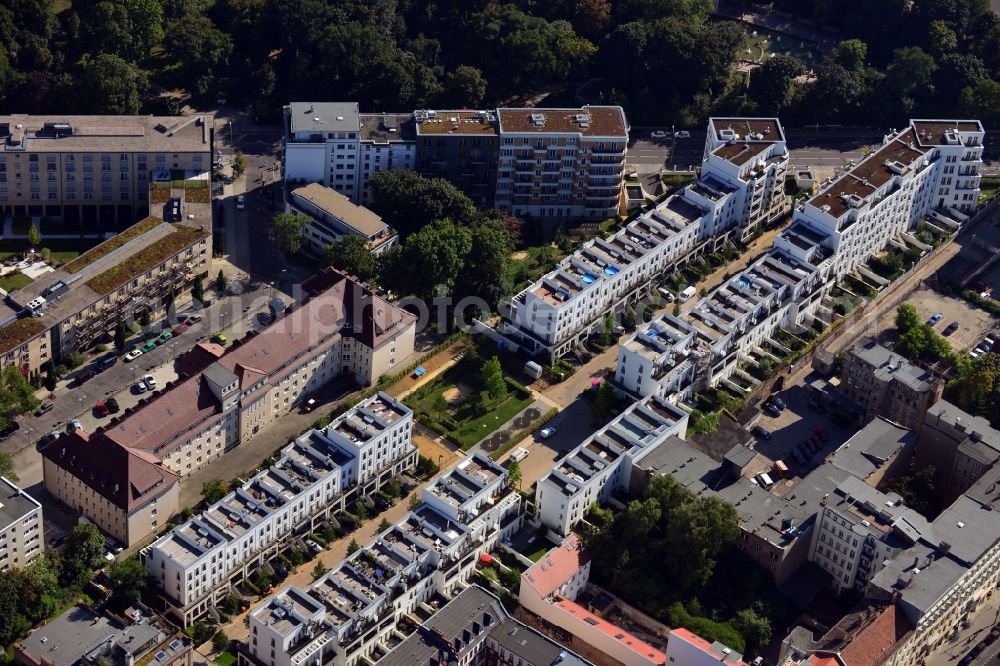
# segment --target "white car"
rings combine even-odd
[[[547,439],[554,435],[557,431],[555,427],[545,427],[540,431],[540,435],[543,439]]]
[[[149,389],[143,380],[140,380],[135,383],[134,387],[139,394],[144,393]]]
[[[656,130],[650,133],[650,137],[653,139],[664,139],[667,137],[667,133],[662,130]]]
[[[144,353],[138,349],[133,349],[125,354],[124,358],[126,362],[131,362],[139,357]]]
[[[689,131],[682,130],[674,132],[674,139],[690,139],[691,135]]]
[[[242,194],[237,196],[236,202],[236,206],[237,210],[245,210],[245,195]]]
[[[510,458],[514,461],[519,462],[529,455],[529,451],[523,447],[517,447],[511,454]]]
[[[157,383],[155,378],[152,374],[148,374],[143,377],[144,384],[145,383],[149,390],[155,390],[157,387]]]

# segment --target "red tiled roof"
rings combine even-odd
[[[143,452],[138,452],[120,445],[100,434],[90,437],[78,431],[52,442],[41,450],[42,455],[56,465],[72,474],[117,507],[127,511],[141,505],[178,481],[179,476],[162,466],[155,457]]]
[[[543,598],[551,594],[566,582],[584,566],[591,561],[590,554],[583,546],[577,535],[571,534],[562,544],[552,549],[531,567],[522,574],[522,578]]]
[[[893,652],[896,647],[914,628],[896,604],[890,604],[883,608],[876,618],[854,636],[839,654],[845,666],[877,666],[886,660]]]
[[[162,392],[114,425],[110,425],[105,431],[107,437],[124,446],[158,453],[173,438],[219,410],[219,403],[202,376],[198,374]]]
[[[199,343],[180,358],[177,367],[178,374],[182,376],[186,375],[190,376],[203,370],[209,365],[217,360],[225,353],[225,348],[215,343]]]
[[[378,347],[387,339],[407,326],[416,319],[415,315],[390,303],[362,283],[331,268],[327,268],[309,279],[302,286],[305,291],[316,296],[333,293],[341,298],[345,321],[344,335],[352,336],[372,348]]]
[[[254,384],[267,374],[258,369],[245,366],[241,364],[236,364],[235,373],[240,381],[240,391],[245,390]]]
[[[553,605],[568,613],[584,622],[598,631],[613,638],[636,653],[656,664],[666,664],[666,654],[656,649],[622,629],[591,613],[584,608],[569,600],[561,599]]]
[[[712,643],[698,635],[684,628],[674,628],[670,630],[671,638],[675,636],[693,646],[697,647],[707,654],[719,659],[721,664],[723,661],[720,655],[712,651]],[[724,661],[731,666],[747,666],[746,662],[740,661]]]

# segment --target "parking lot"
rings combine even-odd
[[[790,468],[788,478],[778,483],[771,491],[781,496],[793,487],[796,481],[822,462],[825,456],[835,450],[857,432],[856,428],[836,424],[825,411],[818,411],[809,405],[810,389],[802,385],[793,385],[777,393],[787,406],[777,418],[763,412],[758,424],[772,433],[772,439],[766,440],[758,437],[755,446],[756,451],[772,461],[781,460]],[[818,434],[825,441],[804,466],[797,461],[792,451],[797,445]],[[753,474],[767,469],[750,469]]]
[[[915,291],[907,302],[915,307],[923,320],[927,320],[938,311],[943,315],[934,327],[941,335],[952,322],[959,322],[959,329],[947,337],[955,351],[967,350],[975,346],[995,325],[993,318],[990,314],[960,299],[943,295],[933,290]],[[881,339],[884,342],[893,338],[888,336]]]

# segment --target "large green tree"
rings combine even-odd
[[[94,571],[103,561],[103,553],[106,546],[103,535],[92,522],[75,526],[67,536],[62,554],[62,568],[60,579],[63,584],[78,589],[82,587],[91,577]]]
[[[172,24],[167,32],[164,45],[169,53],[179,62],[190,76],[207,78],[218,73],[227,65],[233,49],[233,41],[231,37],[217,28],[207,16],[187,15]]]
[[[305,230],[311,221],[309,217],[298,213],[283,212],[276,215],[271,222],[271,230],[278,246],[286,256],[294,255],[300,250]]]
[[[443,179],[427,179],[410,170],[382,170],[371,178],[373,197],[371,208],[381,216],[385,222],[405,236],[436,220],[448,219],[460,224],[468,224],[476,219],[477,213],[474,203],[451,183]]]
[[[324,249],[324,264],[355,276],[364,281],[371,281],[377,277],[378,271],[378,261],[366,239],[355,234],[348,234],[327,245]]]
[[[133,63],[145,57],[151,48],[163,40],[163,9],[158,0],[102,0],[95,3],[81,3],[81,37],[85,50],[95,56],[99,54],[115,54]]]
[[[150,571],[139,561],[137,556],[133,555],[127,558],[119,560],[113,563],[110,569],[109,574],[112,584],[112,594],[123,606],[133,604],[141,599],[149,586]]]
[[[141,106],[141,98],[149,84],[145,74],[135,66],[115,54],[101,54],[83,61],[78,65],[77,100],[83,111],[94,114],[107,114],[134,115],[139,113]]]
[[[434,222],[409,236],[401,248],[397,248],[387,260],[387,267],[382,279],[390,289],[400,294],[414,294],[429,301],[440,289],[446,294],[454,294],[455,282],[472,248],[472,236],[469,229],[446,219]]]

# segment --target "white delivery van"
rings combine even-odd
[[[689,286],[680,292],[678,299],[682,304],[697,294],[697,289],[693,286]]]

